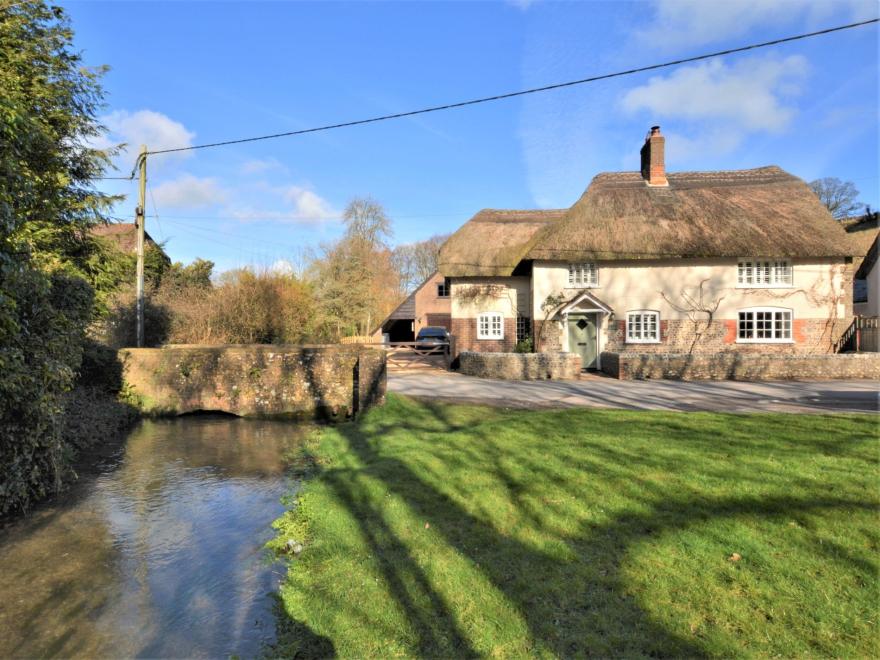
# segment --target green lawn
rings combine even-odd
[[[523,411],[422,403],[391,395],[386,406],[370,411],[359,422],[321,429],[306,459],[318,467],[294,508],[278,522],[278,545],[291,538],[305,542],[304,552],[291,564],[282,592],[280,655],[411,656],[670,656],[878,656],[878,419],[866,416],[746,415],[577,410]]]

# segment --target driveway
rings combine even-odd
[[[643,410],[824,413],[829,412],[878,412],[878,383],[869,380],[744,382],[734,381],[622,381],[596,375],[577,381],[507,381],[475,378],[454,373],[388,373],[388,390],[410,396],[462,402],[526,408],[569,407],[595,407]]]

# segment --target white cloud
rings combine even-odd
[[[728,130],[777,132],[788,127],[797,110],[783,99],[799,94],[801,83],[807,74],[808,67],[806,59],[800,56],[790,56],[781,60],[773,58],[744,60],[731,67],[718,60],[678,69],[668,76],[652,77],[647,84],[632,89],[623,96],[621,103],[623,109],[631,115],[641,110],[650,113],[652,121],[671,118],[717,122],[722,120]]]
[[[307,187],[296,185],[276,187],[263,183],[258,186],[264,191],[263,200],[272,195],[280,201],[268,210],[251,206],[236,206],[228,210],[229,215],[243,221],[260,221],[265,220],[303,224],[319,224],[339,219],[340,213],[329,202]]]
[[[176,179],[164,182],[152,189],[156,204],[160,209],[167,208],[196,208],[209,206],[226,201],[226,193],[220,187],[215,179],[210,177],[202,178],[188,174],[184,174]]]
[[[277,259],[269,268],[270,271],[281,275],[295,275],[296,270],[291,262],[286,259]]]
[[[650,26],[635,33],[636,39],[651,46],[671,50],[699,46],[745,35],[755,29],[779,26],[804,21],[811,27],[837,19],[836,22],[845,22],[873,17],[878,9],[875,0],[659,0],[654,5],[654,16]]]
[[[241,165],[240,170],[241,173],[246,175],[259,174],[273,170],[282,170],[286,169],[281,162],[274,158],[268,158],[266,159],[253,159],[246,161]]]
[[[322,221],[338,218],[340,213],[333,209],[329,202],[310,190],[300,186],[292,185],[285,188],[282,193],[283,198],[293,206],[293,214],[305,220]]]
[[[102,124],[107,127],[108,133],[105,139],[99,141],[101,146],[108,146],[123,142],[127,145],[125,153],[121,155],[122,166],[128,165],[128,161],[133,161],[143,143],[152,151],[172,148],[192,146],[195,133],[190,131],[181,123],[161,113],[150,110],[140,110],[133,112],[117,110],[99,118]],[[193,154],[189,150],[151,157],[157,159],[187,158]]]
[[[507,4],[513,6],[522,11],[526,11],[534,4],[539,0],[506,0]]]
[[[734,130],[729,130],[723,127],[696,130],[685,135],[674,131],[664,131],[667,145],[667,160],[674,169],[675,163],[698,163],[702,164],[715,161],[722,157],[732,153],[742,145],[746,137],[742,131]],[[629,169],[638,170],[640,166],[638,153],[634,150],[630,153],[631,161]]]

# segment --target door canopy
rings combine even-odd
[[[588,291],[583,291],[566,304],[557,312],[557,316],[566,316],[573,313],[593,313],[612,314],[613,310],[606,304],[597,297]]]

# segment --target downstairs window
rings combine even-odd
[[[482,340],[503,339],[504,335],[504,321],[502,313],[492,312],[482,313],[477,316],[477,339]]]
[[[529,317],[518,315],[516,321],[516,339],[518,343],[531,337],[531,320]]]
[[[792,312],[789,308],[753,308],[740,310],[738,316],[738,326],[737,341],[741,343],[787,343],[792,341]]]
[[[659,343],[660,339],[660,327],[659,312],[647,310],[627,312],[626,335],[626,343]]]

